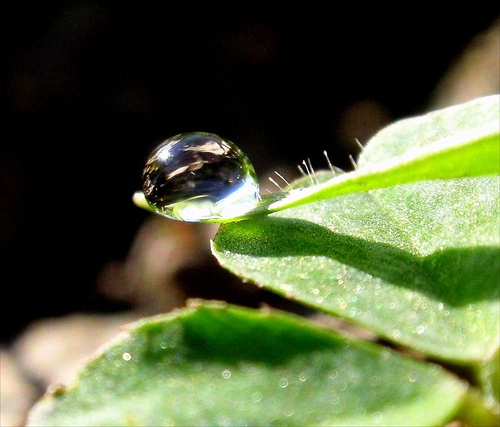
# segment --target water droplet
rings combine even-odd
[[[287,387],[289,383],[287,378],[283,378],[281,379],[279,384],[281,388],[283,388]]]
[[[241,401],[237,401],[235,404],[236,408],[241,411],[243,411],[247,410],[247,404],[245,402]]]
[[[369,380],[369,385],[373,387],[377,386],[379,385],[381,381],[381,377],[377,375],[373,375]]]
[[[230,378],[231,376],[231,371],[229,370],[224,370],[222,373],[223,378],[226,379]]]
[[[416,327],[415,332],[420,335],[424,333],[426,329],[426,326],[424,325],[420,325]]]
[[[299,376],[299,380],[302,382],[304,382],[308,380],[309,376],[306,372],[302,372]]]
[[[257,403],[261,401],[262,399],[262,393],[258,392],[254,392],[256,393],[253,393],[252,397],[254,402]]]
[[[123,354],[122,356],[123,360],[128,361],[130,361],[132,357],[130,354],[131,353],[126,353],[128,352],[124,353]]]
[[[414,373],[416,372],[411,372],[408,376],[409,381],[412,382],[416,382],[418,378],[418,374]]]
[[[331,380],[332,378],[332,380],[336,378],[338,374],[338,371],[335,369],[330,372],[329,373],[328,375]]]
[[[361,416],[359,417],[364,417],[366,416],[366,412],[367,412],[366,408],[361,407],[356,409],[356,415]]]
[[[146,199],[158,214],[174,219],[192,222],[201,222],[214,219],[228,219],[240,216],[254,208],[260,200],[258,180],[254,169],[248,157],[233,143],[214,134],[202,132],[194,132],[180,134],[167,139],[154,150],[147,161],[143,173],[143,192]]]

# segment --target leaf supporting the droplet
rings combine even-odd
[[[437,358],[464,364],[476,364],[489,359],[498,349],[499,324],[500,230],[500,182],[498,174],[489,176],[429,180],[377,190],[357,192],[285,209],[267,217],[222,225],[213,242],[212,251],[222,266],[245,279],[286,297],[354,322],[392,341],[415,349]],[[383,130],[373,140],[376,151],[368,144],[361,158],[362,168],[369,169],[374,161],[392,161],[416,152],[442,145],[443,134],[453,141],[453,129],[476,136],[474,129],[484,129],[498,114],[498,97],[492,97],[406,121]],[[464,140],[457,146],[450,142],[448,154],[455,152],[452,164],[466,164],[459,170],[480,174],[482,163],[487,165],[483,171],[493,172],[498,165],[498,140],[486,133],[469,144]],[[431,162],[418,161],[418,172],[439,170],[434,158],[426,157]],[[347,174],[321,184],[323,191],[333,182],[347,183],[351,178]],[[412,176],[410,166],[404,164],[405,176]],[[445,165],[444,171],[458,170]],[[317,191],[314,187],[302,191]],[[406,128],[409,136],[404,138]]]
[[[336,175],[331,179],[318,185],[293,191],[279,200],[266,206],[269,213],[348,194],[384,188],[427,180],[461,178],[494,175],[500,173],[500,110],[499,97],[495,95],[483,98],[395,123],[380,131],[367,145],[360,157],[357,170],[346,174]],[[263,214],[260,208],[255,214]],[[255,212],[249,212],[246,217],[250,216]]]

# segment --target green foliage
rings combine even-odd
[[[224,268],[259,286],[371,331],[380,339],[371,342],[318,326],[308,319],[275,310],[255,310],[202,300],[184,309],[136,323],[85,366],[71,387],[47,395],[32,408],[27,426],[58,425],[440,425],[457,418],[473,425],[498,425],[499,405],[500,176],[499,133],[499,96],[491,96],[395,123],[381,131],[369,142],[358,160],[358,170],[336,176],[330,171],[319,172],[313,185],[302,179],[292,184],[293,190],[278,197],[270,196],[245,219],[222,224],[213,242],[212,253]]]

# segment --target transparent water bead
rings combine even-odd
[[[142,188],[144,196],[149,204],[154,207],[157,213],[170,218],[190,222],[200,222],[216,219],[228,219],[240,216],[254,208],[260,200],[258,180],[253,166],[247,156],[232,142],[217,135],[203,132],[177,134],[159,145],[151,154],[145,165],[142,178]]]

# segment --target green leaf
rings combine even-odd
[[[499,346],[500,213],[499,208],[500,181],[498,176],[427,180],[436,170],[459,171],[459,175],[478,174],[484,164],[484,171],[493,172],[498,165],[498,137],[474,138],[495,116],[498,124],[498,97],[491,97],[394,124],[382,131],[368,144],[359,161],[360,169],[376,169],[376,164],[394,161],[392,171],[398,170],[398,162],[410,152],[413,159],[428,159],[400,164],[401,177],[420,177],[426,181],[341,196],[284,210],[266,217],[221,225],[212,246],[212,252],[223,266],[237,275],[282,295],[359,324],[394,342],[416,349],[434,357],[458,363],[476,363],[491,358]],[[446,156],[419,156],[419,150],[428,154],[428,147],[442,146],[443,137],[447,140]],[[322,198],[333,179],[319,185]],[[453,136],[468,134],[472,142]],[[447,163],[437,163],[437,159],[447,159]]]
[[[474,387],[470,387],[463,399],[462,404],[455,416],[455,420],[460,420],[459,425],[470,426],[498,426],[500,423],[500,407],[497,401],[484,394],[484,390]]]
[[[497,415],[500,416],[500,351],[497,351],[495,355],[490,359],[475,367],[477,370],[476,375],[481,389],[484,393],[487,407],[494,409]]]
[[[199,306],[144,320],[130,327],[127,334],[117,339],[83,369],[71,388],[58,390],[39,401],[29,414],[27,426],[219,425],[341,425],[345,426],[396,425],[440,425],[451,418],[460,405],[466,389],[464,384],[438,366],[418,361],[372,343],[352,341],[331,331],[314,326],[307,320],[280,312],[251,310],[233,306],[206,303]]]
[[[477,99],[467,103],[428,113],[424,115],[399,121],[383,129],[369,141],[358,162],[358,167],[356,171],[338,176],[320,184],[296,190],[277,201],[270,200],[258,209],[274,212],[309,203],[343,195],[428,180],[484,176],[500,173],[500,144],[499,140],[500,118],[500,97],[496,95]]]

